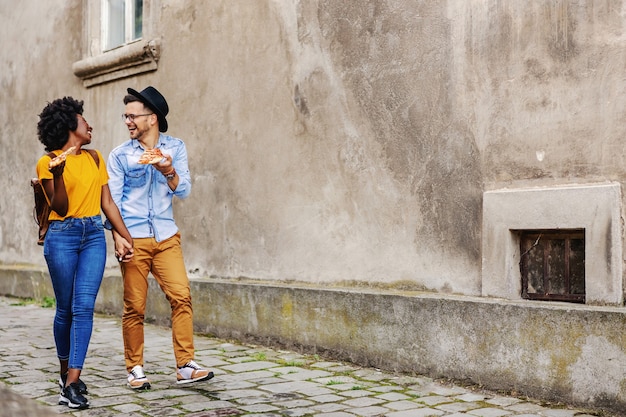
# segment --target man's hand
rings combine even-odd
[[[172,155],[164,154],[164,160],[158,163],[153,165],[158,171],[165,175],[167,173],[171,171],[173,167],[173,160],[171,156]]]

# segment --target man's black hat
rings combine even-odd
[[[166,132],[168,128],[166,117],[169,111],[168,105],[165,99],[158,90],[151,86],[149,86],[140,92],[130,88],[127,89],[128,93],[136,97],[145,105],[155,112],[157,116],[159,124],[159,132]]]

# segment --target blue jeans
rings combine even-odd
[[[81,218],[69,218],[62,221],[51,221],[44,243],[44,252],[56,299],[56,311],[53,328],[58,359],[68,361],[68,367],[74,369],[82,369],[85,359],[92,332],[95,301],[100,287],[104,271],[106,258],[106,243],[103,226],[100,216]]]

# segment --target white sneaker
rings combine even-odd
[[[136,365],[131,371],[128,375],[128,386],[132,389],[136,390],[149,389],[151,386],[149,381],[145,375],[143,369],[141,365]]]
[[[194,360],[190,361],[184,366],[177,369],[177,384],[183,384],[197,382],[206,380],[210,379],[214,377],[214,373],[208,370],[201,368]]]

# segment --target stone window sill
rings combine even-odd
[[[153,71],[157,70],[157,63],[160,56],[160,43],[158,39],[154,39],[149,41],[139,41],[105,52],[100,55],[83,59],[74,63],[72,68],[74,73],[77,77],[81,78],[85,87],[90,87],[141,73]]]

